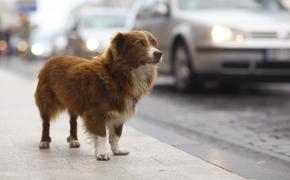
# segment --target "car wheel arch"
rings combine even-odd
[[[196,47],[195,49],[194,35],[195,37],[194,31],[194,27],[191,25],[185,22],[176,26],[176,27],[172,29],[171,36],[171,43],[170,51],[171,69],[173,68],[174,58],[174,49],[178,40],[182,40],[184,44],[189,52],[191,68],[194,70],[194,61],[196,52],[195,51]]]
[[[186,50],[189,54],[188,53],[190,60],[190,62],[189,62],[191,66],[191,69],[194,70],[194,61],[193,63],[194,58],[190,52],[191,47],[190,46],[188,42],[187,42],[185,37],[183,35],[179,34],[177,35],[176,35],[172,42],[172,45],[170,51],[170,58],[171,72],[173,72],[174,65],[175,49],[178,44],[181,43],[185,46]]]

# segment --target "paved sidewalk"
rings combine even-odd
[[[201,179],[210,180],[242,180],[243,178],[222,169],[170,146],[155,139],[139,132],[130,127],[126,127],[124,131],[125,133],[121,140],[121,144],[130,151],[130,155],[125,157],[113,156],[109,162],[101,162],[95,160],[93,147],[80,128],[79,131],[81,145],[81,149],[69,149],[68,145],[65,140],[68,135],[69,129],[69,123],[67,115],[61,115],[59,121],[51,126],[51,133],[52,141],[50,150],[39,150],[38,145],[40,134],[40,120],[37,109],[34,104],[33,93],[36,83],[21,77],[0,67],[0,179],[35,179],[39,180],[44,179],[59,179],[63,180],[68,179],[72,180],[77,179],[122,179],[126,180],[135,179],[193,179],[197,180]]]

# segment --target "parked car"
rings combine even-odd
[[[54,36],[53,33],[48,32],[46,29],[40,28],[36,28],[28,39],[23,38],[18,35],[12,36],[11,41],[12,52],[16,54],[21,55],[26,58],[31,59],[45,59],[53,55],[53,46],[52,41]]]
[[[119,31],[127,31],[127,15],[128,13],[126,9],[121,9],[106,7],[99,7],[97,8],[88,8],[84,9],[77,14],[75,18],[73,18],[72,27],[67,34],[67,43],[66,52],[67,54],[76,55],[87,58],[95,56],[103,52],[109,45],[111,39],[114,34]]]
[[[160,68],[160,72],[174,73],[176,81],[176,87],[181,90],[189,90],[196,82],[212,80],[221,82],[230,81],[234,83],[246,81],[290,82],[290,16],[279,0],[244,0],[240,1],[226,0],[149,0],[140,5],[133,29],[140,30],[146,30],[152,32],[159,40],[160,47],[164,53],[164,62]]]
[[[48,32],[44,29],[40,28],[34,31],[31,36],[28,43],[28,47],[26,55],[30,58],[41,59],[45,59],[53,55],[53,47],[52,40],[54,36],[53,33]]]
[[[66,53],[66,49],[68,42],[65,30],[59,30],[54,36],[54,38],[52,40],[52,49],[53,55],[62,55]]]

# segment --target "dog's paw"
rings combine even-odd
[[[130,152],[124,149],[116,149],[118,150],[114,150],[113,153],[113,154],[117,156],[122,156],[130,154],[128,153]]]
[[[110,160],[110,157],[108,153],[102,153],[104,154],[100,154],[96,155],[96,159],[100,161],[106,161]]]
[[[49,149],[50,142],[45,141],[41,141],[39,144],[39,148],[42,149]]]
[[[80,146],[80,144],[78,140],[71,140],[69,143],[69,147],[72,148],[79,148]]]
[[[68,137],[67,140],[68,144],[69,142],[69,147],[72,148],[79,148],[80,146],[80,145],[79,141],[74,139],[70,137]]]

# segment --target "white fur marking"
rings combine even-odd
[[[106,137],[96,136],[95,140],[94,138],[95,146],[95,155],[97,159],[104,160],[108,160],[109,158],[106,147]],[[104,156],[105,158],[105,159],[103,158]]]
[[[80,147],[80,144],[78,140],[70,140],[69,145],[71,148],[76,148]]]
[[[124,112],[120,113],[121,112],[113,111],[109,112],[110,120],[106,122],[108,123],[105,125],[109,128],[113,126],[118,126],[124,124],[130,117],[134,115],[134,104],[132,99],[130,98],[125,100],[125,105]]]
[[[132,70],[133,92],[134,96],[140,97],[144,95],[148,92],[148,79],[151,79],[153,74],[154,69],[154,65],[149,64],[145,65],[144,65]],[[129,118],[135,114],[135,103],[133,98],[127,98],[124,103],[125,107],[124,108],[124,112],[113,111],[109,112],[110,120],[107,121],[106,125],[108,129],[124,124]]]
[[[111,149],[114,155],[128,155],[129,153],[130,152],[126,150],[119,147],[119,141],[120,137],[116,135],[114,129],[112,129],[114,128],[110,129],[110,133],[109,140],[111,147]]]
[[[158,49],[154,47],[150,47],[148,52],[148,56],[153,59],[154,59],[154,54],[155,52],[159,52],[159,50]]]
[[[49,144],[51,143],[45,141],[41,141],[39,145],[39,148],[42,149],[48,149],[49,148]]]
[[[119,136],[114,135],[110,136],[110,142],[112,151],[114,152],[119,149],[119,139],[121,138],[117,137]]]
[[[148,64],[146,65],[144,65],[137,68],[132,71],[133,85],[133,93],[137,96],[142,96],[146,94],[148,90],[148,84],[147,80],[150,79],[153,73],[154,67],[154,65]]]

